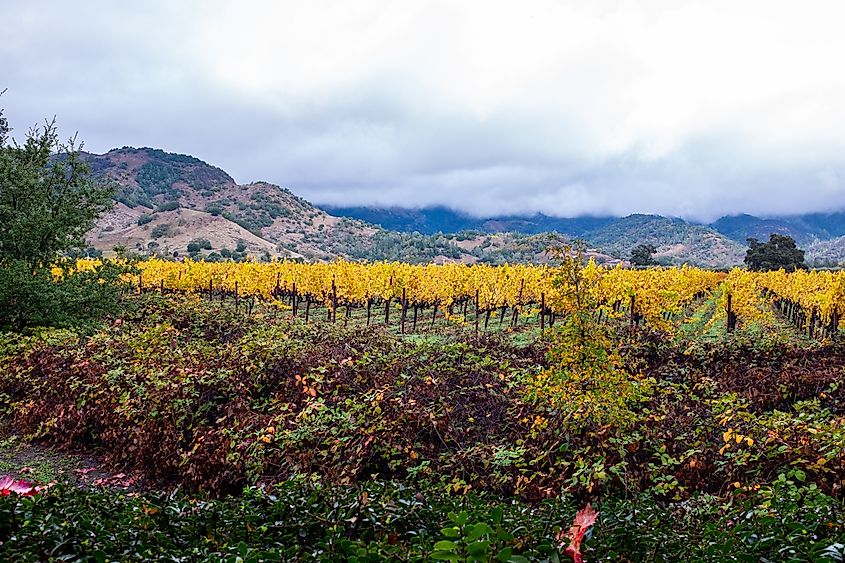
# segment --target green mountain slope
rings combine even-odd
[[[744,258],[745,247],[708,227],[688,223],[680,219],[651,215],[637,214],[622,218],[596,230],[586,233],[585,238],[592,245],[612,255],[625,258],[629,257],[632,249],[639,244],[651,244],[657,248],[656,258],[671,263],[684,263],[712,267],[723,267],[740,264]]]

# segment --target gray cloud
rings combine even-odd
[[[477,214],[544,212],[551,215],[659,213],[705,220],[726,213],[780,214],[845,208],[845,79],[837,70],[845,39],[836,27],[845,11],[837,2],[821,2],[814,11],[783,3],[604,2],[587,8],[552,0],[523,3],[453,2],[394,3],[370,0],[350,4],[321,0],[309,3],[150,2],[125,6],[99,1],[75,5],[48,0],[0,5],[0,86],[9,88],[1,103],[19,136],[31,124],[55,114],[64,133],[78,132],[89,150],[101,152],[123,145],[152,146],[197,156],[230,172],[239,182],[264,179],[286,186],[318,203],[422,206],[442,204]]]

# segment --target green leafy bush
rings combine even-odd
[[[506,502],[475,493],[457,497],[432,484],[412,488],[398,482],[370,481],[357,487],[329,487],[299,479],[265,490],[248,488],[240,496],[217,500],[174,494],[133,494],[59,486],[33,497],[0,496],[0,559],[12,561],[91,560],[350,561],[415,561],[438,560],[515,562],[534,561],[565,561],[561,541],[579,506],[575,500],[566,495],[540,503]],[[785,479],[775,493],[783,502],[776,515],[755,508],[769,493],[761,493],[742,498],[703,496],[670,507],[646,496],[609,500],[599,505],[599,519],[582,549],[588,561],[741,561],[780,560],[833,562],[842,561],[842,502]]]
[[[168,201],[161,204],[156,207],[156,212],[164,212],[171,211],[181,208],[180,202],[175,200],[173,201]]]
[[[28,328],[49,326],[60,327],[80,327],[84,330],[93,330],[99,320],[106,315],[117,313],[122,307],[120,297],[124,287],[121,277],[127,268],[108,262],[90,271],[74,272],[72,262],[59,262],[57,267],[61,268],[62,274],[60,280],[54,280],[52,270],[38,271],[35,276],[27,264],[20,262],[10,262],[0,269],[0,314],[0,330],[11,330],[22,331]]]
[[[154,239],[170,236],[174,234],[176,230],[171,224],[167,223],[163,223],[155,226],[151,231],[150,236]]]
[[[196,253],[202,250],[211,250],[212,248],[211,242],[206,239],[201,238],[195,239],[188,243],[187,248],[188,253]]]

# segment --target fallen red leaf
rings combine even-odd
[[[36,494],[40,488],[37,488],[31,483],[20,480],[16,480],[7,475],[0,478],[0,496],[9,496],[12,492],[22,496],[31,496]]]
[[[596,521],[598,514],[588,503],[583,509],[577,512],[572,525],[567,532],[561,531],[557,538],[560,543],[559,547],[563,548],[564,543],[568,538],[569,544],[565,549],[564,553],[572,557],[574,563],[584,563],[583,557],[580,549],[584,536],[588,530]]]

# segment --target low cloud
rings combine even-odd
[[[845,202],[845,78],[837,71],[845,40],[839,29],[845,10],[838,2],[819,2],[812,11],[792,3],[598,2],[585,9],[550,0],[517,4],[480,2],[406,4],[371,0],[348,5],[321,0],[309,3],[152,2],[125,6],[107,2],[68,3],[41,1],[0,5],[0,86],[10,89],[0,100],[19,137],[33,123],[55,114],[65,135],[77,131],[89,150],[100,152],[124,145],[156,147],[197,156],[230,172],[240,182],[264,179],[285,186],[317,203],[348,205],[445,205],[478,215],[543,212],[550,215],[657,213],[706,220],[728,213],[782,214],[841,209]]]

